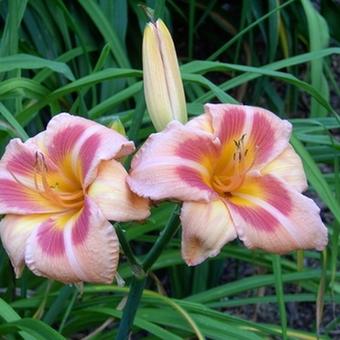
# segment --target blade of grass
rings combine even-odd
[[[209,60],[214,60],[216,59],[233,44],[242,36],[256,26],[278,11],[290,4],[296,0],[289,0],[274,9],[252,23],[237,34],[225,44],[222,46],[208,58],[206,59]]]
[[[11,322],[16,321],[21,319],[20,317],[13,308],[9,305],[2,299],[0,297],[0,317],[4,319],[7,322]],[[35,338],[26,332],[24,331],[19,331],[19,334],[26,340],[34,340]]]
[[[310,0],[301,0],[307,19],[309,34],[310,51],[317,51],[322,49],[328,47],[329,43],[329,37],[328,26],[325,20],[318,12],[314,7]],[[323,63],[325,62],[321,59],[311,61],[311,82],[313,87],[325,98],[329,101],[329,90],[327,81],[323,72]],[[311,107],[311,117],[320,116],[325,116],[328,112],[322,107],[312,98]]]
[[[157,326],[154,322],[150,322],[142,318],[137,316],[134,321],[134,325],[156,336],[161,339],[168,340],[178,340],[182,339],[175,334],[161,327]],[[91,307],[83,310],[91,315],[98,313],[112,316],[116,318],[121,318],[122,314],[120,311],[111,308],[99,307]],[[118,334],[114,339],[119,339]]]
[[[193,295],[184,300],[196,302],[205,303],[214,301],[219,299],[223,297],[231,296],[243,291],[269,285],[275,285],[275,279],[273,275],[266,274],[268,275],[258,275],[255,277],[245,278],[213,288],[204,292]],[[287,282],[317,279],[320,277],[321,270],[310,270],[308,271],[284,274],[282,276],[282,281]],[[340,278],[340,273],[336,275]]]
[[[263,69],[270,70],[276,70],[308,62],[318,59],[323,58],[332,54],[340,54],[340,48],[334,47],[336,48],[330,48],[318,51],[311,52],[288,58],[269,64],[263,66],[257,69],[259,70]],[[257,73],[247,73],[236,77],[223,83],[219,85],[220,89],[224,91],[234,88],[256,78],[260,77],[261,75]],[[203,96],[198,99],[203,102],[208,102],[213,96],[210,91]],[[193,63],[189,63],[182,66],[181,69],[182,72],[192,72],[191,67]],[[198,65],[196,61],[194,65]],[[199,72],[198,70],[194,72]]]
[[[339,204],[335,198],[329,186],[323,176],[321,172],[310,155],[306,150],[303,145],[293,134],[291,142],[295,149],[302,159],[307,176],[311,184],[320,197],[326,204],[333,214],[338,223],[340,223],[340,208]]]
[[[8,2],[8,11],[5,25],[1,39],[0,52],[0,56],[2,57],[6,55],[11,55],[17,53],[18,43],[18,32],[20,25],[22,19],[27,5],[28,0],[13,0]]]
[[[103,36],[106,42],[110,43],[111,50],[118,64],[122,68],[130,68],[130,63],[125,52],[121,42],[116,33],[112,28],[109,22],[96,2],[83,0],[78,0],[80,4],[84,9],[90,17],[93,22]]]
[[[26,141],[29,137],[25,130],[23,128],[14,117],[12,113],[1,103],[0,104],[0,112],[3,116],[13,128],[19,138],[20,138],[24,141]]]
[[[195,7],[196,9],[195,2],[197,1],[193,0],[190,0],[189,3],[189,8],[188,33],[188,57],[190,61],[193,57],[194,36],[195,14]]]
[[[56,340],[65,340],[65,338],[52,328],[48,326],[44,323],[39,320],[34,319],[30,318],[26,318],[15,321],[12,321],[5,324],[0,325],[0,334],[5,335],[22,331],[24,331],[28,333],[37,340],[55,339]]]
[[[269,62],[272,62],[275,58],[277,51],[279,36],[280,11],[278,11],[269,17],[268,22],[269,29],[268,33],[269,37],[268,36],[269,44],[269,54],[268,56]],[[272,11],[276,9],[280,4],[278,0],[270,0],[268,4],[269,6],[270,11]]]
[[[39,109],[40,109],[52,102],[66,95],[75,91],[79,91],[81,88],[101,82],[109,79],[131,77],[136,77],[141,75],[141,72],[137,70],[127,69],[106,69],[101,71],[100,71],[76,80],[73,82],[57,89],[49,94],[42,100],[28,107],[19,113],[17,117],[21,124],[25,126],[29,122],[37,115]]]
[[[75,80],[73,73],[67,65],[61,62],[53,61],[38,57],[26,54],[18,54],[0,58],[0,72],[6,72],[17,69],[31,69],[48,68],[53,71],[63,74],[66,78],[72,81]]]

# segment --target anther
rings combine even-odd
[[[47,166],[44,155],[40,152],[38,150],[35,154],[35,167],[37,171],[42,173],[47,172],[48,169]]]
[[[238,149],[242,148],[241,147],[242,139],[238,139],[240,140],[233,140],[235,145],[237,148]]]

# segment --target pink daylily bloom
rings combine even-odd
[[[132,193],[126,183],[127,172],[116,159],[134,152],[134,145],[121,135],[114,131],[101,125],[82,118],[63,113],[54,117],[43,132],[23,143],[18,139],[11,140],[0,162],[0,214],[7,214],[0,223],[0,232],[2,241],[18,278],[25,264],[36,274],[67,283],[85,282],[111,283],[116,271],[119,255],[119,243],[113,227],[108,220],[123,221],[144,219],[150,214],[148,201]]]
[[[320,218],[319,209],[312,200],[300,193],[308,188],[301,160],[290,145],[291,123],[281,119],[265,109],[249,106],[222,104],[206,104],[204,114],[183,125],[178,122],[171,122],[163,132],[152,134],[133,159],[130,175],[127,180],[131,189],[139,195],[153,200],[172,199],[184,201],[181,212],[182,232],[182,256],[188,265],[197,265],[208,257],[217,255],[224,244],[238,237],[250,248],[258,248],[275,253],[286,253],[296,249],[305,249],[314,248],[321,250],[327,245],[327,230]]]

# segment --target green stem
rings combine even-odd
[[[179,221],[178,205],[176,205],[166,226],[158,238],[156,242],[147,255],[145,259],[142,264],[142,266],[145,272],[149,272],[148,271],[156,261],[160,255],[163,250],[165,246],[170,240],[176,232],[179,226],[180,220]]]
[[[273,265],[273,272],[275,279],[275,287],[280,316],[282,333],[282,338],[283,340],[287,340],[287,319],[285,305],[284,296],[283,285],[281,267],[281,259],[279,255],[273,255],[272,259]]]
[[[124,308],[122,318],[120,323],[116,340],[125,340],[129,338],[129,332],[132,327],[133,323],[139,304],[144,288],[146,280],[146,277],[140,278],[133,276],[128,296],[127,302]]]
[[[146,257],[141,266],[132,254],[132,251],[124,235],[120,235],[123,233],[121,229],[116,227],[117,233],[120,241],[124,241],[121,244],[126,255],[130,257],[129,263],[136,263],[141,270],[137,273],[133,270],[134,275],[132,279],[127,301],[123,311],[122,319],[121,320],[118,331],[117,340],[125,340],[127,339],[133,323],[145,285],[146,278],[147,273],[158,258],[164,248],[178,229],[180,221],[179,222],[178,205],[176,205],[167,224],[164,229],[160,234],[156,242]]]
[[[121,228],[119,224],[120,223],[115,223],[114,225],[120,244],[127,259],[130,265],[135,276],[139,277],[143,277],[145,273],[144,272],[142,267],[138,260],[133,253],[133,252],[125,236],[124,232]]]

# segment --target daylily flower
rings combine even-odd
[[[163,130],[170,121],[177,120],[183,123],[187,122],[187,116],[186,105],[183,86],[181,79],[175,48],[170,34],[166,26],[162,20],[158,19],[155,23],[148,23],[145,29],[143,39],[143,66],[144,88],[146,102],[149,114],[154,126],[157,131]]]
[[[197,265],[208,257],[217,255],[224,244],[238,237],[250,248],[258,248],[275,253],[286,253],[296,249],[304,249],[315,248],[320,251],[327,245],[327,231],[320,218],[319,209],[312,200],[301,194],[307,187],[306,180],[301,160],[290,145],[291,123],[280,119],[272,113],[264,109],[250,106],[219,104],[206,104],[204,114],[183,125],[177,122],[171,122],[163,132],[151,135],[139,152],[134,157],[128,182],[132,190],[140,195],[154,200],[173,199],[184,201],[181,212],[182,232],[182,256],[188,265]]]
[[[0,214],[6,214],[0,224],[1,239],[13,265],[17,277],[19,277],[25,264],[37,275],[47,277],[67,283],[85,282],[111,283],[115,274],[119,255],[119,243],[113,227],[108,220],[123,221],[144,219],[150,214],[147,200],[138,197],[129,190],[125,180],[127,173],[117,159],[134,151],[134,145],[121,135],[110,129],[88,120],[63,113],[56,116],[49,122],[47,129],[24,143],[17,139],[11,140],[0,162]]]

